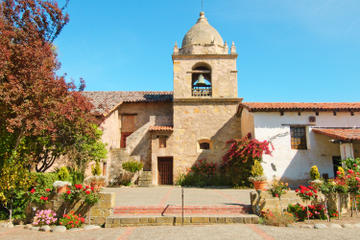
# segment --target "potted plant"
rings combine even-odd
[[[100,176],[101,174],[101,170],[99,161],[96,161],[95,166],[94,164],[91,168],[93,176],[89,178],[90,184],[90,185],[94,190],[95,191],[99,191],[101,187],[103,187],[105,184],[105,178],[104,176]]]
[[[53,184],[53,186],[56,190],[57,188],[57,193],[60,194],[65,193],[67,190],[69,185],[70,187],[71,185],[71,183],[66,181],[55,181]]]
[[[254,160],[254,163],[251,169],[251,176],[249,177],[249,181],[253,183],[255,189],[258,190],[265,190],[267,183],[267,179],[264,175],[263,172],[263,168],[259,160]]]

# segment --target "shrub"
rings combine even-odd
[[[59,223],[60,225],[64,226],[68,229],[74,228],[78,228],[82,226],[82,225],[85,221],[85,220],[82,216],[81,218],[81,214],[76,215],[73,210],[68,214],[64,214],[62,218],[60,218]]]
[[[51,225],[56,223],[57,222],[56,213],[53,211],[49,209],[47,210],[39,210],[37,211],[33,221],[33,225],[39,226],[46,225]]]
[[[310,172],[310,177],[313,181],[314,180],[320,179],[320,174],[317,166],[315,165],[311,167]]]
[[[262,176],[264,175],[263,168],[260,162],[261,161],[255,160],[254,159],[254,163],[251,168],[251,176],[255,177],[258,176]]]
[[[138,172],[139,171],[143,168],[143,163],[136,161],[127,161],[122,164],[123,169],[129,172],[134,173]]]
[[[67,167],[65,166],[64,166],[60,168],[57,173],[58,175],[58,179],[62,181],[68,181],[70,178],[70,174]]]
[[[74,168],[69,167],[68,169],[70,174],[70,179],[68,180],[70,180],[72,184],[81,184],[83,183],[85,178],[84,173]]]
[[[313,201],[318,198],[317,191],[316,189],[315,189],[311,186],[306,187],[301,185],[298,187],[300,188],[295,190],[295,191],[298,196],[302,198],[302,200],[306,201],[311,200],[309,201]]]
[[[249,134],[240,139],[232,139],[226,143],[230,146],[226,153],[223,157],[221,168],[225,173],[231,180],[233,185],[250,186],[249,177],[252,176],[251,171],[253,165],[255,160],[256,160],[261,162],[263,154],[271,155],[271,151],[270,146],[273,150],[273,148],[270,142],[266,141],[260,141],[251,138],[251,134]]]
[[[267,212],[263,212],[263,218],[264,222],[266,225],[277,226],[286,226],[295,222],[295,219],[293,215],[287,212],[284,212],[283,214],[279,212],[272,212],[269,210],[265,211]]]
[[[31,174],[34,179],[34,187],[38,189],[42,188],[43,189],[51,188],[53,187],[53,183],[58,180],[58,174],[56,173],[33,173]]]
[[[289,183],[284,183],[280,181],[279,180],[274,178],[268,190],[271,193],[273,197],[281,198],[282,195],[286,194],[289,189],[288,184]]]
[[[324,220],[327,219],[325,206],[321,204],[310,205],[306,206],[298,203],[296,204],[289,204],[288,208],[288,212],[292,214],[296,219],[298,221],[303,221],[308,218],[307,217],[307,209],[308,211],[309,219],[320,219]],[[336,212],[338,211],[330,211],[330,216],[332,217],[336,217],[338,213]]]
[[[217,168],[217,164],[215,163],[208,163],[206,159],[200,159],[191,167],[190,172],[195,173],[193,174],[198,174],[206,176],[214,176],[216,173]]]
[[[88,204],[92,205],[98,202],[99,198],[99,194],[97,193],[93,187],[87,186],[80,184],[76,184],[70,188],[66,192],[62,194],[62,197],[65,201],[74,202],[78,200],[84,199],[84,202]]]
[[[100,176],[101,174],[101,170],[99,161],[96,161],[95,165],[91,166],[91,171],[93,176]]]

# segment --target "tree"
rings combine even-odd
[[[29,168],[34,167],[38,171],[45,171],[78,140],[79,136],[85,136],[89,138],[98,139],[96,129],[92,126],[102,121],[92,112],[93,106],[80,92],[85,86],[82,79],[80,89],[76,89],[75,83],[67,83],[64,76],[57,76],[56,72],[60,67],[52,43],[70,19],[63,11],[67,4],[61,9],[55,1],[45,0],[5,0],[0,3],[0,160],[0,169],[11,156],[15,156],[19,159],[28,159]]]

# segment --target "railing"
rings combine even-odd
[[[192,96],[199,97],[208,96],[212,96],[212,87],[210,86],[204,86],[198,87],[194,86],[192,89]]]

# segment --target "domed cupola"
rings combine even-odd
[[[186,34],[183,39],[182,43],[182,47],[177,54],[183,55],[194,54],[228,54],[228,47],[226,43],[225,44],[222,38],[216,29],[209,24],[204,12],[200,12],[200,17],[197,22]]]

